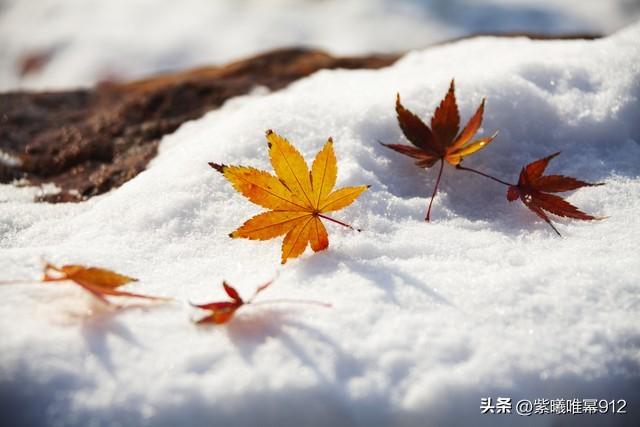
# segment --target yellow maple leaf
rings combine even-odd
[[[329,243],[327,232],[321,218],[352,228],[346,224],[323,214],[327,212],[340,210],[349,205],[370,186],[365,185],[350,187],[334,190],[337,176],[337,165],[332,138],[328,139],[322,150],[317,154],[310,171],[304,159],[298,150],[284,138],[269,129],[266,134],[271,163],[276,175],[249,167],[209,163],[211,167],[222,173],[231,183],[235,189],[246,197],[252,202],[270,210],[253,217],[229,235],[233,238],[245,238],[257,240],[268,240],[284,234],[281,262],[286,263],[287,259],[297,257],[304,252],[308,244],[316,252],[326,249]]]

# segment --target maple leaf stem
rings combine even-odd
[[[295,303],[315,305],[329,308],[333,305],[326,303],[312,300],[294,299],[275,299],[271,300],[264,301],[247,303],[245,304],[257,305],[261,305],[279,303]]]
[[[501,184],[508,186],[517,186],[509,183],[492,176],[477,170],[471,168],[465,167],[459,164],[457,166],[456,164],[456,169],[461,170],[472,172],[490,179]]]
[[[350,225],[340,221],[324,215],[323,215],[319,213],[317,215],[320,217],[338,224],[356,231],[360,232],[363,230],[355,228],[354,227]]]
[[[33,282],[26,281],[19,281],[15,280],[17,281],[0,281],[0,285],[9,285],[26,284],[31,284]],[[37,281],[33,281],[35,284]]]
[[[36,283],[42,283],[55,282],[66,281],[70,280],[66,277],[63,277],[59,278],[49,278],[45,280],[31,280],[33,281],[25,280],[4,281],[0,281],[0,285],[22,285],[22,284],[26,285]]]
[[[444,160],[442,158],[440,161],[440,166],[439,171],[432,195],[430,201],[426,215],[425,219],[426,223],[430,221],[430,215],[433,201],[436,195],[443,171],[444,164]]]
[[[545,221],[554,231],[558,236],[562,237],[562,236],[553,224],[549,221]]]

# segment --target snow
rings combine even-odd
[[[110,0],[2,0],[0,4],[0,90],[23,88],[49,89],[90,85],[103,80],[146,76],[150,73],[226,62],[277,47],[302,45],[323,48],[335,54],[361,54],[374,51],[385,52],[423,48],[435,42],[481,32],[526,31],[549,34],[580,32],[602,32],[608,34],[640,18],[640,6],[633,0],[298,0]],[[48,58],[42,69],[20,77],[20,64],[28,59]]]
[[[43,261],[103,266],[141,279],[130,290],[177,298],[174,303],[109,310],[72,285],[0,285],[0,414],[11,417],[12,425],[95,426],[258,425],[359,426],[488,425],[638,425],[640,346],[640,257],[640,145],[640,27],[639,23],[598,41],[532,41],[525,39],[480,38],[411,53],[392,67],[375,71],[321,71],[275,94],[261,92],[228,101],[224,107],[184,126],[162,140],[160,153],[147,170],[115,191],[79,204],[34,204],[25,196],[31,189],[0,186],[0,280],[37,277]],[[361,199],[335,216],[365,230],[361,234],[329,223],[330,247],[279,266],[281,239],[263,242],[227,238],[227,234],[260,209],[235,192],[225,179],[206,165],[210,161],[269,168],[264,131],[270,127],[289,138],[310,161],[329,136],[333,136],[339,165],[338,186],[372,184]],[[513,182],[523,164],[557,151],[563,151],[548,170],[607,185],[578,190],[567,198],[587,212],[608,217],[597,222],[557,221],[562,239],[519,203],[508,203],[504,186],[446,167],[429,225],[422,220],[437,171],[416,169],[409,160],[376,143],[403,141],[392,110],[397,90],[406,106],[422,116],[431,114],[455,76],[462,118],[468,118],[483,96],[488,97],[482,135],[501,129],[493,145],[467,159],[466,164]],[[480,397],[524,398],[615,398],[630,401],[629,415],[563,416],[480,415]],[[332,303],[332,308],[287,304],[246,307],[229,325],[199,328],[190,321],[197,313],[187,304],[223,298],[220,282],[225,279],[249,296],[258,284],[277,276],[276,281],[259,299],[304,298]]]

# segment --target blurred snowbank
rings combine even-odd
[[[510,31],[526,31],[556,34],[568,32],[612,32],[640,17],[640,5],[632,0],[356,0],[111,0],[4,0],[0,5],[0,90],[22,87],[35,88],[57,88],[92,84],[103,79],[129,78],[202,64],[222,63],[276,47],[304,45],[324,48],[335,54],[359,54],[375,51],[401,51],[422,47],[449,38],[481,32]],[[28,74],[20,77],[22,67]]]

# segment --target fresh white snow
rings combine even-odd
[[[640,6],[633,0],[268,0],[0,0],[0,90],[23,88],[47,89],[90,85],[105,79],[123,79],[146,76],[150,73],[184,68],[189,66],[219,64],[274,48],[302,45],[326,49],[335,54],[400,51],[425,47],[435,42],[481,32],[531,31],[541,33],[602,32],[608,34],[636,20],[640,15]],[[25,76],[20,76],[20,64],[25,58],[50,57],[42,69]]]
[[[555,416],[480,415],[480,397],[545,398],[617,398],[639,402],[640,212],[640,23],[607,38],[595,41],[536,42],[525,39],[478,38],[410,54],[390,68],[374,71],[322,71],[274,94],[259,93],[229,101],[224,107],[184,126],[162,141],[159,155],[146,171],[116,190],[81,204],[34,204],[29,197],[39,190],[0,186],[0,280],[38,277],[42,260],[102,266],[142,279],[131,290],[174,297],[175,303],[110,312],[72,284],[0,286],[0,412],[18,425],[93,426],[259,425],[344,426],[543,425],[622,425],[638,421],[637,405],[630,405],[631,415]],[[280,239],[264,242],[227,238],[227,234],[260,209],[239,195],[207,162],[212,161],[270,169],[263,132],[270,127],[290,139],[309,161],[329,136],[333,136],[339,165],[338,185],[373,185],[360,199],[335,217],[364,229],[360,234],[329,223],[330,247],[279,266]],[[488,98],[482,134],[501,129],[494,144],[467,159],[465,164],[514,182],[523,164],[560,150],[548,170],[607,185],[576,191],[567,198],[588,213],[609,217],[597,222],[558,221],[561,239],[520,203],[507,203],[504,186],[447,167],[429,225],[422,221],[437,170],[425,171],[375,141],[402,142],[393,107],[398,90],[406,106],[424,117],[431,114],[454,76],[463,120],[469,117],[483,96]],[[226,327],[198,327],[189,321],[197,314],[187,304],[223,298],[220,282],[225,278],[245,296],[277,274],[276,282],[259,299],[294,298],[315,299],[333,304],[333,308],[286,304],[246,308]]]

